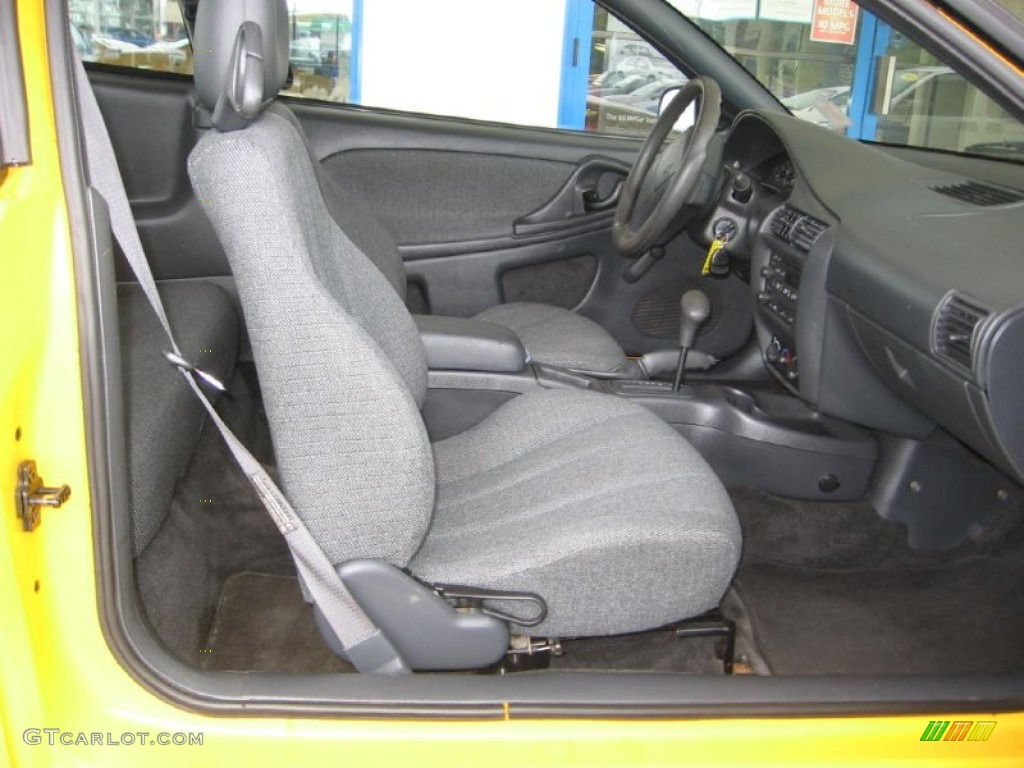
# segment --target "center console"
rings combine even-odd
[[[639,380],[601,380],[543,365],[531,364],[520,372],[431,371],[423,414],[432,440],[440,440],[468,429],[513,397],[539,389],[568,388],[594,391],[631,400],[653,412],[690,441],[725,482],[748,485],[793,498],[841,500],[862,499],[868,488],[877,458],[877,446],[872,434],[844,421],[823,416],[802,401],[768,384],[746,390],[720,384],[685,384],[676,392],[671,382]]]
[[[631,400],[653,412],[690,441],[725,482],[748,485],[791,498],[842,500],[862,499],[867,493],[878,457],[877,441],[869,431],[820,412],[813,396],[816,364],[821,350],[816,334],[825,323],[819,319],[818,298],[825,295],[822,267],[829,243],[821,238],[830,225],[788,204],[777,209],[762,228],[754,257],[757,333],[766,366],[781,386],[766,381],[743,389],[720,384],[686,384],[677,390],[668,380],[604,380],[527,361],[528,357],[512,332],[477,321],[446,318],[417,318],[429,365],[429,388],[422,412],[431,439],[437,441],[471,428],[510,399],[537,389],[568,388],[589,390]],[[688,292],[681,299],[680,347],[692,348],[698,325],[708,316]],[[801,342],[806,348],[803,371],[797,350]],[[680,353],[667,354],[674,366]]]
[[[757,275],[757,318],[768,334],[764,349],[765,362],[776,378],[793,391],[799,391],[800,373],[797,339],[797,320],[800,303],[800,288],[806,260],[817,241],[828,228],[828,224],[794,207],[787,205],[778,209],[768,221],[764,239],[768,246],[763,265]]]
[[[856,500],[867,492],[877,456],[877,444],[870,433],[844,421],[825,417],[797,398],[769,387],[743,389],[719,384],[686,385],[676,392],[668,382],[617,381],[606,383],[610,392],[632,399],[661,417],[691,442],[725,482],[743,484],[788,497],[809,499]]]

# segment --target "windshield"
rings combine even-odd
[[[795,116],[855,139],[997,157],[1019,162],[1024,154],[1024,125],[956,72],[954,68],[932,55],[911,39],[857,6],[853,0],[668,0],[728,52],[780,100]],[[1024,8],[1022,0],[1001,0],[1000,4],[1019,16]]]

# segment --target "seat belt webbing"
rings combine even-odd
[[[223,421],[195,378],[222,389],[222,385],[211,376],[191,366],[182,355],[176,342],[139,237],[110,139],[83,64],[76,52],[74,59],[77,99],[85,134],[85,161],[91,184],[107,203],[112,231],[166,334],[171,349],[163,355],[177,368],[214,423],[239,466],[245,474],[288,545],[304,584],[353,664],[359,671],[387,674],[405,674],[411,671],[386,636],[376,627],[347,589],[332,564],[268,473]]]

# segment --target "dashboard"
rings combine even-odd
[[[883,148],[862,144],[786,115],[753,111],[739,114],[726,137],[724,152],[725,183],[708,222],[708,232],[721,231],[726,218],[734,235],[728,251],[750,280],[757,336],[766,367],[781,385],[821,412],[888,433],[923,440],[939,425],[1019,481],[1024,479],[1024,231],[1024,168],[1000,163],[998,182],[976,176],[968,159],[923,165]]]

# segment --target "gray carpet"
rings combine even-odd
[[[736,651],[748,654],[755,671],[782,674],[908,674],[1024,671],[1024,515],[1020,509],[1000,516],[963,545],[943,552],[916,552],[907,545],[903,526],[883,521],[868,505],[802,502],[783,499],[743,488],[729,489],[744,528],[745,546],[733,602],[729,616],[744,614]],[[293,565],[284,543],[214,431],[206,430],[186,475],[180,480],[167,521],[135,565],[141,597],[158,637],[182,659],[212,669],[279,671],[342,671],[348,668],[324,647],[295,583]],[[552,666],[561,669],[645,670],[689,674],[720,674],[712,639],[676,640],[669,631],[626,636],[568,641]],[[244,366],[218,408],[263,462],[273,462],[252,365]]]
[[[228,578],[221,594],[211,632],[201,653],[202,667],[213,670],[256,671],[291,673],[321,672],[325,673],[352,672],[353,668],[334,654],[324,643],[314,623],[312,607],[304,601],[296,578],[282,575],[244,572]]]
[[[288,673],[336,673],[353,671],[351,666],[337,658],[325,645],[314,623],[311,606],[304,603],[295,577],[274,574],[243,572],[233,576],[224,583],[210,634],[200,652],[201,666],[210,670],[254,671]],[[671,672],[681,674],[722,674],[722,662],[715,657],[715,638],[677,639],[671,629],[609,638],[589,638],[563,641],[563,655],[551,658],[551,669]]]
[[[169,513],[157,535],[136,560],[136,579],[143,605],[158,637],[171,652],[186,661],[198,665],[223,585],[232,574],[247,570],[292,574],[294,567],[288,549],[249,483],[228,452],[218,432],[207,423],[186,473],[178,482]],[[217,410],[262,462],[273,460],[265,422],[258,414],[261,407],[258,392],[243,365],[229,386],[230,397],[221,398]]]
[[[1000,517],[974,539],[948,551],[917,552],[908,547],[903,526],[883,521],[868,505],[796,502],[741,488],[730,489],[745,531],[745,552],[735,587],[749,614],[756,644],[775,674],[1001,674],[1024,671],[1024,526],[1020,509]]]

